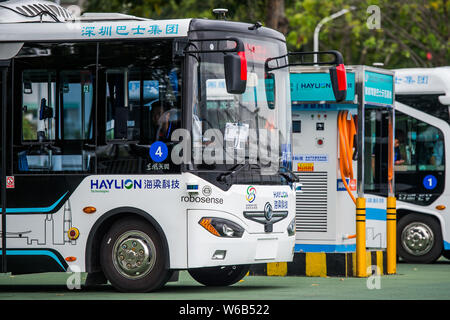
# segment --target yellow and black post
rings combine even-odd
[[[356,277],[367,277],[366,258],[366,199],[359,197],[356,200]]]
[[[364,85],[366,80],[364,68],[357,74],[356,90],[362,94],[358,94],[358,114],[357,118],[358,122],[357,129],[357,187],[356,212],[356,274],[355,272],[356,277],[367,277],[366,243],[366,201],[364,191],[365,181],[364,183],[365,172],[364,174],[365,163],[364,159],[365,155],[365,102]]]
[[[387,274],[396,274],[396,248],[397,244],[396,237],[397,218],[396,217],[396,200],[394,190],[395,186],[394,181],[395,181],[394,168],[394,133],[395,113],[392,111],[389,116],[389,132],[388,139],[389,137],[388,148],[388,184],[389,186],[388,191],[386,217],[386,254],[387,258],[386,271]]]
[[[387,214],[386,218],[387,246],[387,274],[395,274],[396,272],[396,225],[397,221],[396,216],[396,197],[387,197]]]

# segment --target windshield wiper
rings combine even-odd
[[[233,170],[222,174],[216,179],[221,182],[226,183],[228,178],[233,176],[238,173],[242,170],[247,167],[252,171],[255,165],[258,169],[262,168],[258,165],[256,164],[244,163],[246,164],[239,164],[235,166]],[[284,166],[280,166],[280,169],[283,169],[287,172],[283,172],[279,171],[276,173],[281,176],[291,183],[297,182],[301,182],[299,178],[293,171],[288,168]]]
[[[219,181],[226,183],[226,179],[231,176],[233,176],[248,166],[252,169],[252,164],[248,163],[244,163],[246,164],[237,164],[232,171],[227,172],[220,175],[217,179]],[[257,166],[259,167],[258,164]],[[255,163],[254,165],[256,165]]]

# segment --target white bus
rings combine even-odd
[[[446,171],[450,166],[450,118],[449,114],[450,100],[450,67],[433,68],[401,69],[396,70],[395,96],[396,100],[395,147],[395,186],[397,201],[398,226],[397,230],[398,242],[397,249],[398,255],[407,261],[412,262],[431,263],[442,255],[450,259],[450,180],[450,176]]]
[[[89,273],[87,283],[110,283],[120,291],[144,292],[161,288],[177,270],[188,270],[195,279],[205,285],[221,286],[234,284],[245,276],[251,264],[292,260],[295,237],[295,198],[293,180],[280,164],[289,162],[291,117],[288,67],[273,71],[275,103],[269,105],[266,98],[264,62],[269,58],[287,54],[284,35],[260,25],[205,19],[153,20],[118,14],[87,14],[75,21],[65,9],[51,2],[26,0],[0,1],[0,92],[1,110],[2,230],[1,271],[16,274],[78,270]],[[225,85],[228,95],[216,101],[207,89]],[[264,144],[264,131],[274,139]],[[241,154],[237,161],[230,154]]]

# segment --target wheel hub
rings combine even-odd
[[[429,252],[433,246],[434,242],[434,235],[431,229],[426,224],[418,222],[414,222],[405,227],[403,231],[401,236],[402,244],[406,251],[413,255],[417,256],[421,256]]]
[[[138,231],[130,231],[119,237],[115,243],[113,251],[113,262],[116,269],[119,273],[128,278],[133,279],[142,278],[151,271],[155,263],[156,258],[155,253],[156,250],[154,245],[150,238],[145,233]]]

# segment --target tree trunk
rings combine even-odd
[[[285,35],[287,34],[288,30],[288,20],[285,14],[285,0],[267,0],[266,26],[273,29],[277,30]]]

